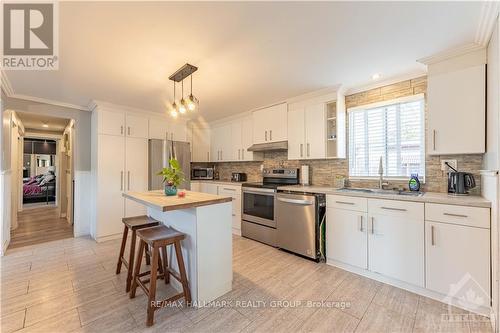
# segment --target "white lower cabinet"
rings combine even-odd
[[[327,258],[333,259],[350,265],[365,269],[368,269],[367,252],[367,213],[342,209],[327,207],[327,213],[326,236],[326,248]]]
[[[127,137],[125,142],[126,152],[125,163],[126,171],[124,175],[124,191],[137,191],[139,192],[148,190],[148,164],[143,161],[148,161],[148,139]],[[125,217],[130,217],[144,215],[148,212],[145,205],[136,202],[125,198]]]
[[[424,204],[389,200],[378,200],[368,199],[368,218],[369,222],[368,233],[368,270],[424,288]]]
[[[447,295],[451,293],[456,297],[467,296],[466,293],[470,290],[478,297],[489,298],[490,292],[490,229],[485,227],[479,227],[475,225],[489,226],[489,208],[466,207],[466,213],[462,210],[457,212],[452,206],[436,204],[426,211],[426,221],[425,225],[426,233],[426,288]],[[430,221],[431,218],[442,221]],[[475,215],[476,219],[469,219]],[[452,290],[455,285],[458,289]],[[484,221],[478,221],[479,217]]]

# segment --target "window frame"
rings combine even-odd
[[[423,130],[421,135],[422,137],[422,150],[424,174],[418,176],[421,183],[425,183],[426,175],[426,104],[425,93],[421,93],[419,94],[411,95],[383,101],[347,108],[349,122],[348,133],[348,156],[347,160],[348,164],[348,179],[354,181],[378,180],[379,176],[351,176],[350,162],[351,154],[350,148],[351,122],[349,113],[353,111],[366,110],[377,108],[386,107],[391,105],[418,101],[422,101],[423,109],[423,115],[421,121],[421,125]],[[403,181],[408,180],[409,176],[389,176],[391,177],[383,176],[384,180]]]

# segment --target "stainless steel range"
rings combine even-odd
[[[262,174],[264,180],[260,183],[246,183],[242,184],[243,201],[242,218],[242,236],[259,241],[272,246],[278,246],[277,242],[276,205],[277,187],[285,185],[294,185],[299,183],[299,169],[264,169]]]

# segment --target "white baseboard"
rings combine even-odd
[[[241,229],[233,228],[232,229],[232,233],[235,235],[241,236]]]
[[[422,287],[417,286],[373,272],[364,269],[340,262],[336,260],[327,258],[327,264],[371,279],[397,287],[414,293],[426,297],[442,302],[447,296]],[[472,306],[468,307],[464,306],[455,299],[451,299],[450,302],[453,306],[487,317],[491,317],[492,313],[491,307],[484,307],[476,308]]]
[[[117,233],[119,234],[114,234],[106,236],[98,237],[94,240],[99,243],[103,242],[117,239],[121,239],[123,237],[123,233]],[[77,237],[76,235],[75,237]]]
[[[3,245],[2,246],[2,250],[0,256],[4,256],[10,243],[10,239],[6,239]]]

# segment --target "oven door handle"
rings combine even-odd
[[[269,196],[275,196],[276,192],[273,191],[275,190],[254,190],[256,191],[249,190],[245,190],[247,189],[243,190],[243,193],[262,195]]]
[[[278,197],[277,200],[281,202],[293,204],[302,205],[313,205],[314,203],[314,201],[308,200],[302,200],[294,199],[282,198]]]

